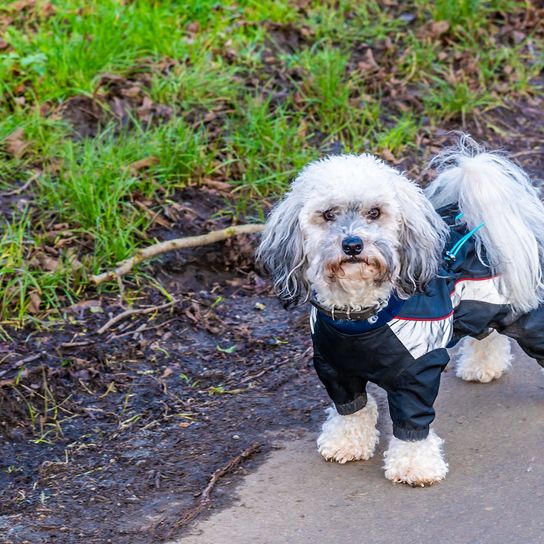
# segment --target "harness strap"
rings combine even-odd
[[[466,234],[451,248],[451,250],[446,252],[445,257],[446,260],[455,261],[458,253],[464,244],[481,228],[486,225],[485,223],[481,223]],[[456,219],[463,215],[459,214],[456,218]]]

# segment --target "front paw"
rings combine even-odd
[[[488,383],[501,377],[504,373],[505,369],[505,364],[495,368],[491,365],[486,366],[469,368],[459,367],[456,370],[456,376],[465,381],[484,383]]]
[[[384,465],[386,478],[396,483],[404,483],[416,487],[422,487],[429,486],[445,478],[448,471],[448,465],[443,457],[442,450],[443,441],[432,430],[426,439],[412,442],[399,440],[393,436],[388,449],[384,454],[385,461]]]
[[[369,395],[366,407],[354,414],[345,416],[339,415],[334,407],[327,410],[328,417],[323,425],[321,433],[317,441],[318,452],[327,460],[343,464],[350,461],[367,460],[372,457],[379,440],[379,432],[376,428],[378,414],[377,405],[373,397]]]

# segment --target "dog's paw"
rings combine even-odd
[[[431,430],[426,439],[419,441],[403,441],[393,437],[387,450],[384,454],[385,461],[384,465],[386,478],[396,483],[404,483],[416,487],[422,487],[429,486],[445,478],[448,471],[448,465],[444,459],[442,452],[443,441]]]
[[[503,364],[495,366],[487,364],[479,367],[468,367],[458,366],[456,370],[456,376],[465,381],[484,383],[488,383],[501,377],[507,368]]]
[[[340,464],[344,464],[351,461],[366,460],[370,459],[374,453],[374,449],[372,448],[359,447],[353,443],[339,444],[332,444],[325,442],[318,443],[318,451],[327,461],[336,462]]]
[[[367,460],[372,457],[379,440],[379,432],[376,428],[378,413],[376,401],[369,394],[367,405],[361,410],[352,415],[342,416],[332,407],[327,410],[328,417],[323,425],[321,433],[317,441],[317,447],[320,454],[327,460],[343,464],[350,461]]]
[[[468,339],[462,344],[459,356],[459,360],[456,366],[456,376],[466,381],[483,383],[487,383],[500,378],[511,365],[512,356],[509,342],[506,337],[494,332],[482,340]]]

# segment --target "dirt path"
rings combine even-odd
[[[181,544],[292,544],[338,542],[366,542],[374,544],[434,544],[439,541],[454,544],[505,544],[510,543],[539,544],[544,533],[544,464],[541,453],[544,440],[544,377],[535,362],[518,353],[513,372],[495,384],[468,384],[457,379],[450,370],[445,376],[437,405],[438,416],[435,427],[446,442],[446,449],[451,471],[447,480],[431,488],[417,489],[392,484],[384,479],[381,467],[382,455],[390,429],[383,395],[380,395],[382,439],[378,453],[371,461],[352,463],[344,466],[323,462],[315,450],[315,432],[302,439],[285,443],[285,449],[273,453],[264,465],[245,479],[238,489],[238,498],[234,505],[195,525],[187,536],[174,542]]]

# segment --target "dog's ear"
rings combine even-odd
[[[402,176],[399,176],[396,181],[396,196],[401,209],[401,227],[399,244],[400,268],[395,285],[396,290],[401,297],[408,297],[419,292],[424,292],[427,285],[437,275],[448,230],[446,225],[419,187]]]
[[[300,300],[308,295],[308,286],[304,274],[306,262],[302,233],[300,228],[299,215],[302,208],[302,201],[296,191],[291,191],[275,207],[268,218],[257,253],[257,262],[272,276],[275,290],[286,308],[296,305]]]

